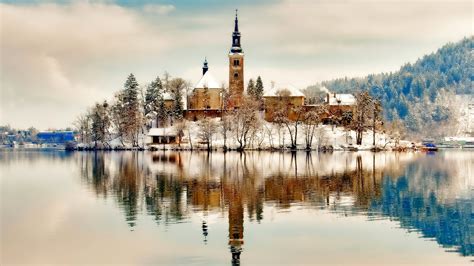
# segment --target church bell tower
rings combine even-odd
[[[244,54],[240,44],[241,35],[238,28],[238,20],[237,9],[236,12],[234,30],[232,34],[232,45],[229,54],[229,87],[230,99],[229,108],[236,108],[240,107],[242,100],[244,89]]]

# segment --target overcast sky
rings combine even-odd
[[[0,1],[0,39],[1,43],[0,66],[1,89],[0,102],[0,123],[22,128],[33,126],[42,129],[70,126],[78,115],[96,102],[111,98],[116,91],[122,88],[128,73],[134,73],[140,84],[145,84],[167,71],[174,77],[182,77],[194,84],[200,78],[203,58],[207,56],[210,69],[218,80],[227,83],[227,55],[230,47],[235,8],[239,9],[240,30],[242,34],[242,46],[246,55],[245,80],[261,75],[265,83],[290,84],[300,88],[328,79],[347,76],[351,77],[396,70],[406,62],[413,62],[422,55],[433,52],[447,42],[455,42],[473,33],[473,6],[471,1],[382,0],[222,1],[218,0],[180,1]]]

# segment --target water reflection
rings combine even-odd
[[[465,256],[473,255],[472,209],[474,158],[472,153],[453,153],[428,156],[424,154],[370,153],[311,154],[299,153],[239,153],[217,154],[176,152],[130,153],[79,153],[76,158],[80,166],[82,179],[98,197],[113,197],[124,214],[126,222],[132,230],[137,226],[137,214],[143,210],[159,224],[172,224],[185,221],[195,212],[202,216],[202,232],[205,245],[209,231],[207,217],[224,212],[228,218],[228,242],[232,264],[239,265],[244,245],[244,214],[248,215],[249,221],[261,221],[265,216],[265,206],[274,206],[280,211],[291,211],[292,207],[331,211],[342,215],[364,215],[372,219],[389,219],[399,221],[401,227],[421,233],[424,237],[436,240],[441,246]]]

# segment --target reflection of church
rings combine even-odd
[[[244,217],[258,221],[263,220],[263,211],[265,202],[281,209],[289,209],[294,202],[305,202],[312,205],[336,208],[345,195],[351,195],[357,208],[369,208],[372,199],[379,197],[382,171],[372,172],[364,171],[359,157],[357,157],[357,167],[352,170],[343,170],[325,175],[318,175],[312,165],[306,162],[298,168],[296,159],[290,159],[297,155],[292,154],[285,169],[264,177],[261,171],[253,167],[253,163],[238,155],[224,155],[223,160],[215,164],[210,161],[209,154],[169,152],[158,152],[150,154],[120,153],[120,160],[115,161],[116,165],[107,163],[110,154],[95,155],[83,154],[82,173],[98,195],[107,195],[111,193],[124,211],[127,222],[131,228],[135,227],[137,215],[143,202],[147,214],[154,217],[157,223],[175,223],[188,218],[190,207],[193,213],[226,212],[228,219],[228,245],[233,265],[239,265],[244,245]],[[207,237],[212,231],[204,218],[202,229],[205,244]],[[141,164],[144,160],[141,156],[149,157],[149,164]],[[199,171],[188,172],[197,165],[201,166]],[[160,165],[164,168],[152,168]],[[297,174],[296,169],[302,169]]]
[[[223,111],[226,110],[237,108],[241,105],[244,89],[244,55],[240,41],[241,35],[238,28],[238,18],[236,13],[234,25],[234,31],[232,34],[232,45],[228,55],[229,59],[229,78],[228,91],[224,88],[224,84],[219,84],[213,76],[206,59],[204,62],[202,73],[202,77],[194,87],[192,93],[188,97],[188,105],[186,109],[185,116],[188,120],[196,120],[202,117],[220,117]]]

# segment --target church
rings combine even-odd
[[[231,110],[240,107],[242,101],[244,90],[244,53],[241,46],[241,33],[239,32],[237,10],[234,25],[234,30],[232,34],[232,44],[228,55],[229,61],[229,78],[228,91],[224,88],[224,84],[219,84],[213,76],[208,64],[207,59],[204,62],[202,70],[202,77],[195,85],[191,94],[187,96],[187,107],[185,113],[185,118],[192,121],[196,121],[204,117],[221,117],[223,110]]]

